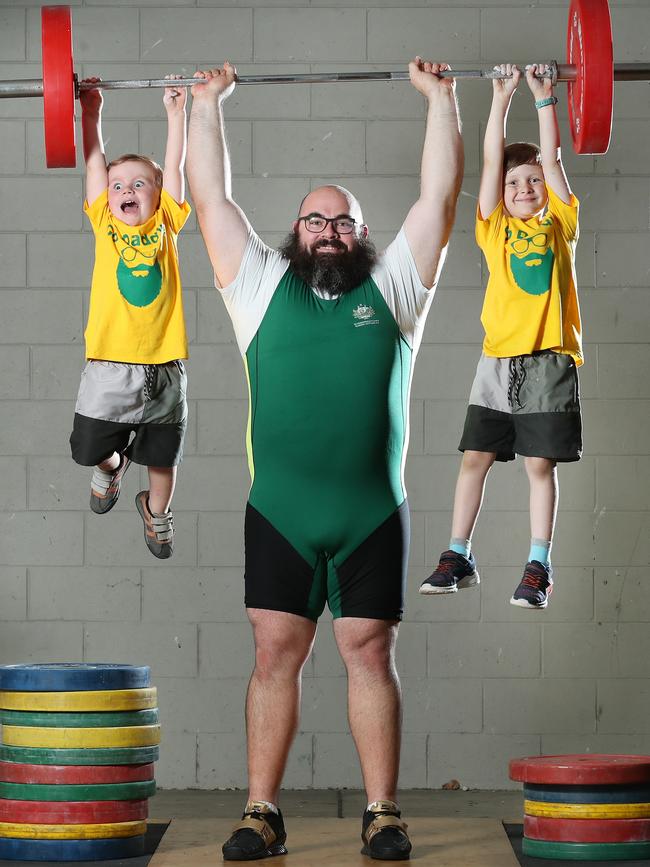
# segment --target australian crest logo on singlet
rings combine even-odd
[[[119,291],[128,303],[137,307],[145,307],[152,303],[159,295],[162,284],[162,272],[157,258],[165,235],[165,228],[162,223],[151,233],[118,234],[113,225],[109,223],[108,232],[114,242],[119,255],[116,277]]]
[[[379,325],[379,319],[374,318],[376,314],[374,309],[372,306],[360,304],[354,309],[352,314],[355,320],[354,325],[355,328],[369,325]]]

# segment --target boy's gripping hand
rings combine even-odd
[[[223,67],[217,67],[206,70],[197,71],[194,76],[198,81],[191,89],[194,102],[215,99],[220,103],[229,97],[234,90],[236,79],[236,68],[226,60]]]
[[[185,110],[187,98],[187,87],[180,87],[171,85],[163,90],[163,102],[168,114],[177,112],[181,113]],[[169,74],[164,76],[171,81],[184,77],[179,74]]]
[[[494,98],[501,98],[508,104],[517,88],[521,78],[521,71],[516,64],[506,63],[494,66],[494,71],[497,71],[504,75],[512,76],[508,78],[496,78],[492,80]]]
[[[94,88],[92,89],[85,89],[80,91],[79,98],[82,109],[82,112],[86,112],[100,114],[103,106],[103,95],[100,89]],[[81,83],[88,83],[95,84],[101,82],[101,78],[97,77],[91,77],[83,79]]]
[[[548,65],[544,63],[526,65],[526,79],[529,87],[536,101],[553,96],[553,89],[550,77],[541,78],[537,78],[536,75],[548,72]]]

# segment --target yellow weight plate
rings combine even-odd
[[[604,804],[598,803],[584,804],[554,803],[529,800],[524,800],[524,813],[531,816],[537,816],[557,818],[609,819],[632,818],[650,818],[650,803],[614,803]]]
[[[87,824],[52,824],[14,823],[0,822],[0,838],[45,839],[100,839],[132,837],[146,833],[147,821],[129,821],[127,822]]]
[[[62,728],[2,725],[2,740],[5,745],[28,747],[65,749],[84,748],[107,748],[148,746],[160,744],[160,725],[82,728]]]
[[[83,712],[102,711],[124,711],[139,710],[157,707],[157,691],[154,686],[134,689],[58,692],[0,691],[0,708],[10,710],[33,711]]]

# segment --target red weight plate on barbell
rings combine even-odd
[[[0,782],[6,782],[30,784],[90,784],[121,783],[154,780],[154,763],[127,765],[90,765],[86,766],[72,765],[63,766],[57,765],[39,765],[0,761]]]
[[[646,842],[650,840],[650,819],[639,818],[623,819],[571,819],[530,816],[526,815],[524,819],[524,835],[530,839],[560,842],[594,843],[603,842]]]
[[[599,154],[608,151],[612,127],[614,70],[611,23],[608,0],[572,0],[569,11],[567,39],[567,63],[577,67],[577,80],[568,83],[568,110],[574,149],[578,154]]]
[[[529,783],[569,785],[600,785],[638,783],[650,783],[650,756],[642,755],[576,754],[570,755],[536,756],[514,759],[509,762],[510,779]]]
[[[67,168],[76,166],[75,126],[75,84],[73,64],[71,14],[69,6],[43,6],[41,12],[42,34],[42,61],[44,116],[44,126],[46,161],[48,168]]]
[[[82,802],[69,801],[59,802],[0,799],[0,822],[39,824],[92,824],[115,823],[146,820],[148,815],[148,800],[144,799],[137,800]]]

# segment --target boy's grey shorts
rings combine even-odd
[[[481,355],[470,395],[467,413],[459,450],[472,450],[496,453],[496,460],[507,461],[514,459],[516,455],[541,457],[561,462],[579,461],[582,453],[582,430],[577,369],[572,356],[545,350],[533,354],[504,358],[498,358]]]
[[[82,465],[92,466],[102,462],[115,451],[124,453],[134,462],[145,466],[170,467],[180,463],[187,420],[186,375],[183,361],[177,360],[162,364],[147,365],[95,360],[89,360],[83,370],[75,410],[74,425],[70,440],[73,460]]]

